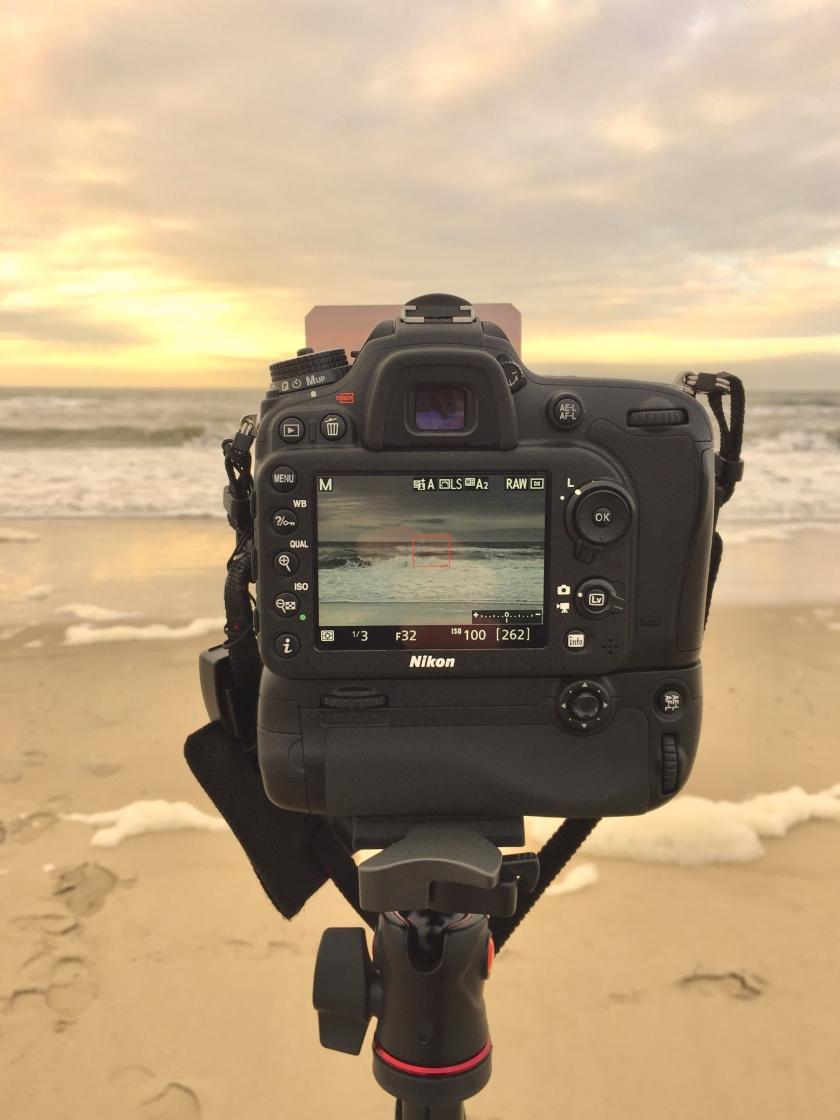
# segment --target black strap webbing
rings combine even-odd
[[[737,376],[723,372],[715,374],[687,372],[681,375],[680,382],[693,395],[705,394],[718,427],[719,437],[719,449],[715,456],[715,480],[714,525],[705,611],[705,618],[707,623],[723,552],[723,542],[717,526],[720,509],[731,498],[737,484],[743,476],[743,463],[741,453],[745,415],[745,393],[742,381]],[[728,418],[724,406],[725,398],[729,403]]]
[[[516,910],[511,917],[496,917],[489,919],[496,950],[500,951],[524,918],[597,825],[600,818],[586,819],[567,819],[539,852],[540,878],[533,892],[519,891]]]

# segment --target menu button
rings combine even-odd
[[[296,486],[297,480],[297,475],[294,469],[286,465],[282,465],[272,470],[272,483],[275,489],[281,492],[289,492]]]

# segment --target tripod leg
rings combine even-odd
[[[427,1105],[398,1100],[396,1110],[396,1120],[466,1120],[463,1102],[456,1102],[444,1104]]]

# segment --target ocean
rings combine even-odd
[[[0,390],[0,467],[4,483],[0,497],[0,518],[222,518],[221,492],[225,479],[219,443],[234,432],[240,416],[258,409],[262,392],[255,390]],[[748,408],[744,455],[747,473],[734,501],[724,512],[722,522],[726,534],[788,535],[801,526],[825,527],[840,522],[840,392],[765,393],[748,391]]]

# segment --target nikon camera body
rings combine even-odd
[[[267,794],[284,808],[337,817],[510,819],[524,814],[581,817],[643,813],[669,799],[687,780],[699,742],[702,701],[700,662],[714,512],[713,440],[707,412],[690,394],[675,386],[637,381],[540,377],[525,369],[505,334],[456,297],[435,295],[413,300],[398,319],[376,325],[351,366],[342,351],[307,352],[271,368],[274,385],[263,402],[256,446],[254,567],[263,671],[258,712],[258,758]]]

